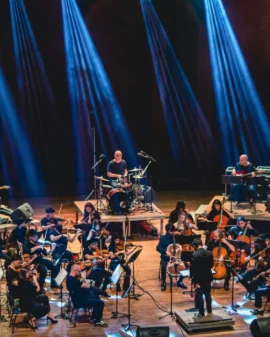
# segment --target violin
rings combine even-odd
[[[76,234],[78,230],[79,229],[73,228],[65,228],[67,227],[63,228],[62,227],[61,234]]]
[[[226,277],[227,271],[226,267],[223,260],[227,258],[228,254],[227,250],[223,247],[222,246],[222,242],[220,239],[219,245],[220,246],[216,247],[212,250],[212,254],[215,262],[214,263],[213,269],[215,272],[215,279],[223,279]]]
[[[109,254],[108,250],[104,249],[103,250],[97,249],[94,253],[93,251],[93,255],[97,257],[107,258]]]

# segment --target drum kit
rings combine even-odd
[[[105,207],[108,213],[117,214],[123,214],[134,211],[139,208],[143,208],[145,205],[145,191],[147,190],[148,186],[141,184],[141,179],[145,178],[142,173],[144,173],[143,169],[134,167],[136,168],[129,170],[128,176],[122,176],[121,178],[112,180],[111,181],[107,179],[102,176],[94,176],[95,179],[99,181],[99,185],[97,189],[98,195],[98,199],[105,199],[107,204]]]

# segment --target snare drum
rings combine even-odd
[[[113,214],[122,214],[127,212],[127,194],[120,188],[115,188],[111,190],[110,190],[108,194],[107,195],[109,202],[110,209],[112,210]]]

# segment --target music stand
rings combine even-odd
[[[111,313],[114,314],[110,317],[113,319],[127,317],[127,314],[118,312],[118,295],[117,284],[124,270],[119,263],[114,271],[111,277],[110,278],[112,284],[116,285],[116,308],[114,312]],[[122,316],[117,316],[120,315]]]
[[[227,263],[224,264],[229,268],[232,273],[233,277],[232,278],[232,284],[231,301],[231,305],[227,307],[224,307],[224,308],[232,310],[235,312],[237,312],[237,308],[240,306],[236,304],[235,306],[234,301],[234,275],[238,275],[237,274],[233,267]],[[249,248],[249,247],[248,243],[240,241],[234,240],[227,240],[230,244],[234,246],[236,250],[239,249],[244,249],[246,252]],[[235,263],[237,263],[236,260]]]
[[[68,318],[63,311],[63,300],[62,302],[63,296],[63,286],[62,284],[66,277],[67,277],[68,273],[65,268],[62,268],[58,274],[54,279],[57,286],[60,286],[60,297],[61,313],[58,315],[54,317],[57,318],[61,318],[69,320],[69,316]]]
[[[217,229],[217,222],[209,221],[199,221],[201,222],[197,222],[197,226],[199,230],[204,230],[205,234],[205,243],[207,243],[210,238],[210,233]]]
[[[130,257],[129,258],[126,263],[128,264],[133,263],[132,270],[133,281],[134,279],[135,281],[135,267],[134,269],[135,262],[140,254],[142,250],[142,248],[141,248],[132,253]],[[136,294],[135,291],[135,282],[133,282],[134,284],[132,288],[132,293],[128,296],[131,296],[129,297],[138,301],[140,299],[137,297],[141,296],[140,294]]]
[[[128,322],[127,324],[123,324],[120,326],[124,327],[125,332],[126,331],[130,330],[130,327],[140,327],[137,325],[132,325],[131,322],[131,314],[130,295],[130,291],[134,285],[136,281],[132,276],[130,276],[132,279],[133,280],[129,287],[125,292],[122,297],[124,297],[128,296],[128,314],[125,316],[128,318]]]

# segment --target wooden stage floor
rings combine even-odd
[[[143,245],[143,250],[139,258],[135,263],[135,275],[137,280],[144,291],[136,287],[136,292],[142,295],[138,301],[132,299],[131,304],[132,324],[136,324],[142,327],[156,326],[170,326],[171,336],[187,336],[186,332],[183,334],[181,330],[169,316],[161,320],[158,318],[166,314],[155,306],[154,300],[169,310],[170,299],[169,280],[167,280],[167,289],[164,293],[160,289],[160,283],[158,279],[160,255],[155,250],[159,238],[152,238],[149,240],[145,237],[135,243]],[[121,325],[127,323],[127,318],[111,319],[111,313],[115,308],[115,291],[109,290],[108,292],[112,294],[112,298],[105,299],[105,307],[103,319],[109,324],[108,328],[97,328],[83,320],[83,318],[78,321],[76,328],[70,327],[68,321],[60,319],[58,324],[47,326],[45,319],[41,319],[38,323],[39,327],[35,332],[21,327],[15,330],[14,336],[49,336],[58,337],[67,336],[71,337],[77,335],[82,337],[86,336],[103,337],[108,336],[112,337],[129,336],[135,335],[135,327],[132,333],[125,334]],[[211,335],[214,336],[231,336],[244,337],[251,336],[249,328],[249,324],[256,317],[251,315],[250,311],[253,306],[253,302],[243,299],[246,292],[241,285],[235,284],[235,303],[241,304],[236,313],[232,313],[232,316],[235,320],[234,330],[209,332],[195,334],[204,337]],[[185,200],[190,211],[194,211],[202,204],[208,204],[214,195],[221,195],[221,191],[204,191],[159,192],[155,203],[161,211],[167,215],[174,207],[177,200]],[[28,202],[35,210],[35,218],[40,219],[44,214],[44,209],[51,204],[57,209],[63,202],[63,206],[61,215],[67,218],[75,219],[75,210],[73,202],[79,198],[69,197],[59,198],[41,199],[13,200],[9,206],[15,208],[24,202]],[[173,311],[185,310],[194,307],[193,300],[189,295],[184,295],[182,289],[176,287],[176,282],[174,282],[173,291]],[[224,282],[222,280],[212,292],[214,312],[219,308],[231,305],[231,291],[225,292],[222,287]],[[54,314],[60,314],[60,302],[56,295],[49,292],[50,301]],[[0,323],[0,336],[12,336],[7,323]],[[127,313],[128,299],[119,299],[119,311]],[[184,283],[189,287],[190,281],[185,278]],[[5,285],[2,280],[2,292],[5,292]]]

